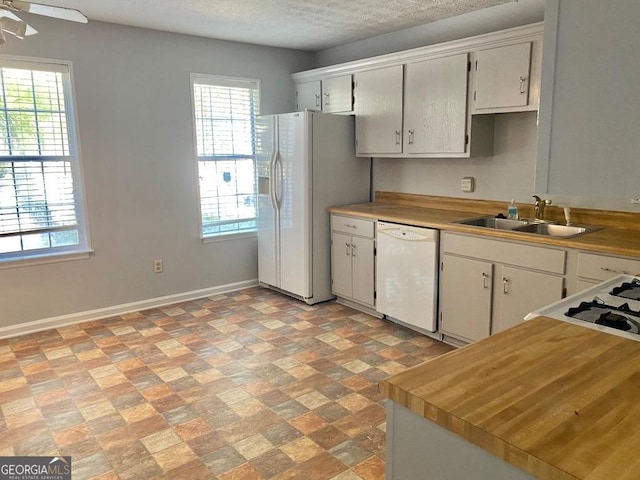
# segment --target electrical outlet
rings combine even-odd
[[[461,183],[461,189],[464,193],[465,192],[469,193],[474,191],[474,177],[463,177]]]
[[[163,260],[161,259],[157,259],[153,261],[153,268],[155,273],[162,273],[163,271]]]

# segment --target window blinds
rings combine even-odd
[[[80,236],[76,192],[73,173],[76,159],[72,152],[68,127],[67,99],[65,93],[69,83],[68,67],[61,65],[37,64],[0,61],[0,258],[14,258],[30,252],[77,246],[81,241]]]
[[[259,103],[259,86],[257,81],[232,79],[214,76],[192,75],[196,150],[198,164],[202,235],[206,236],[253,231],[256,226],[255,165],[254,151],[255,118]]]

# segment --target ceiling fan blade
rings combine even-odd
[[[16,14],[9,10],[3,9],[2,10],[2,5],[0,5],[0,18],[4,17],[9,18],[13,20],[19,21],[21,20]]]
[[[87,23],[88,21],[87,17],[78,10],[36,3],[31,3],[17,0],[13,0],[11,3],[20,10],[26,12],[50,17],[77,22],[82,23]]]
[[[11,18],[7,17],[2,17],[0,20],[0,29],[5,32],[9,33],[15,36],[20,39],[23,39],[26,33],[27,25],[24,21],[20,20],[15,20]]]

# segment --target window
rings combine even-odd
[[[259,82],[255,80],[239,79],[209,75],[191,74],[193,101],[195,138],[199,180],[199,192],[202,236],[207,237],[255,231],[256,227],[255,158],[255,120],[259,106]]]
[[[82,208],[80,165],[76,148],[71,89],[70,69],[68,64],[31,62],[0,58],[0,260],[12,260],[88,250]]]

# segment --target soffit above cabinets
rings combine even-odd
[[[460,15],[474,11],[517,1],[510,0],[252,0],[47,0],[47,4],[79,9],[90,19],[126,25],[227,40],[279,47],[315,51]]]

